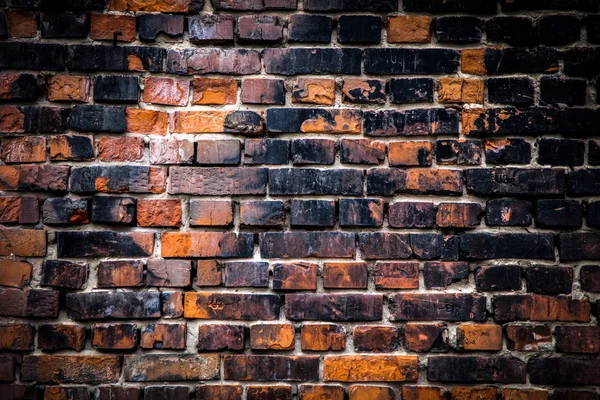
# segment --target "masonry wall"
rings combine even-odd
[[[89,400],[227,399],[376,400],[409,399],[598,400],[600,392],[600,329],[598,325],[600,290],[600,92],[600,17],[598,0],[107,0],[0,0],[0,383],[0,399]]]

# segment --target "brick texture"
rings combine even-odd
[[[240,400],[597,399],[600,392],[600,79],[600,2],[591,0],[0,0],[0,399],[91,400]]]

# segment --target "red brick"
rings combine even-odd
[[[197,153],[196,156],[196,161],[198,164],[213,165],[235,165],[240,163],[241,155],[241,144],[239,140],[234,139],[232,140],[201,140],[196,142]]]
[[[431,40],[431,25],[432,19],[427,16],[396,16],[388,18],[388,34],[387,38],[389,43],[429,43]]]
[[[196,400],[242,400],[242,385],[213,385],[203,384],[196,387]]]
[[[198,200],[190,200],[189,211],[189,224],[195,226],[230,226],[233,222],[233,207],[231,201]]]
[[[159,199],[155,200],[147,199],[142,199],[137,202],[137,221],[139,226],[149,226],[153,227],[170,226],[180,226],[182,222],[182,212],[181,201],[177,199]]]
[[[125,381],[145,382],[162,381],[193,381],[214,380],[219,378],[220,374],[219,354],[205,354],[201,355],[191,354],[137,354],[135,355],[125,356],[123,366]]]
[[[183,106],[187,105],[189,96],[190,81],[166,78],[150,77],[145,78],[144,88],[143,101],[149,103],[164,105]]]
[[[31,280],[32,270],[32,266],[29,262],[4,259],[0,260],[0,285],[2,286],[21,287],[29,284]]]
[[[543,390],[523,389],[502,389],[502,400],[549,400],[549,393]]]
[[[220,286],[222,281],[222,277],[221,268],[220,264],[214,260],[198,260],[197,263],[197,270],[196,285],[201,286]]]
[[[59,75],[54,75],[46,78],[47,97],[49,101],[82,102],[88,102],[90,87],[90,78],[85,76]]]
[[[21,213],[22,198],[14,196],[4,196],[0,198],[0,223],[18,223]]]
[[[37,163],[46,161],[46,139],[42,137],[28,136],[26,137],[3,137],[0,146],[0,159],[6,163]]]
[[[506,326],[506,335],[507,349],[513,351],[540,351],[543,346],[551,346],[552,342],[552,329],[548,326],[513,325]]]
[[[302,103],[326,105],[333,105],[335,101],[335,81],[331,79],[311,78],[299,78],[293,81],[292,102],[295,103]]]
[[[127,108],[126,113],[127,131],[133,133],[147,134],[166,135],[169,124],[169,113],[151,110]]]
[[[13,255],[25,257],[42,257],[46,255],[46,233],[44,230],[22,229],[0,229],[0,255],[5,256]]]
[[[109,41],[114,41],[116,31],[121,33],[116,35],[117,41],[126,42],[133,42],[136,38],[136,19],[134,16],[109,14],[91,14],[91,27],[90,36],[92,40]]]
[[[295,334],[293,325],[289,324],[255,324],[250,326],[250,347],[254,350],[293,350],[295,342]]]
[[[218,105],[235,104],[237,101],[237,95],[238,81],[233,79],[217,79],[195,78],[192,83],[193,87],[192,104],[197,105]]]
[[[453,400],[466,399],[496,400],[498,399],[498,389],[494,387],[454,387],[451,391],[451,396]]]
[[[338,385],[305,384],[298,385],[299,400],[345,400],[345,392],[343,387]]]
[[[24,132],[24,127],[25,117],[18,107],[14,106],[0,106],[0,132]]]
[[[477,79],[451,78],[442,78],[439,82],[438,97],[440,103],[474,103],[483,104],[484,100],[484,95],[485,85],[483,80]]]
[[[240,258],[249,257],[253,246],[253,234],[241,233],[237,234],[229,232],[167,232],[162,234],[162,256],[166,258],[179,257],[193,257],[202,258],[225,257],[233,257]]]
[[[268,294],[251,294],[219,292],[186,292],[184,300],[184,318],[242,320],[275,320],[279,318],[280,299],[279,296]]]
[[[66,349],[71,349],[77,351],[81,351],[85,347],[86,333],[86,329],[83,327],[75,325],[59,324],[44,324],[38,326],[38,340],[37,344],[38,348],[47,351],[54,351]]]
[[[194,143],[188,140],[166,139],[160,139],[152,140],[150,143],[150,164],[192,164],[194,161]]]
[[[13,38],[34,38],[37,34],[37,20],[36,15],[33,11],[17,10],[7,10],[5,14],[9,36]]]
[[[432,162],[432,146],[430,141],[410,141],[408,142],[390,142],[388,154],[389,162],[391,166],[429,166]]]
[[[250,104],[285,104],[285,85],[283,80],[275,79],[258,79],[244,79],[242,82],[242,92],[241,99],[243,103]]]
[[[362,262],[328,262],[323,264],[323,284],[325,289],[340,289],[344,288],[349,289],[366,289],[368,284],[367,269],[366,263]]]
[[[94,136],[68,135],[62,135],[60,136],[52,136],[48,139],[49,143],[49,154],[52,161],[83,161],[95,159],[95,155]]]
[[[111,137],[105,136],[100,139],[98,147],[100,160],[106,162],[118,162],[125,161],[138,162],[143,160],[145,147],[143,138],[137,137]]]
[[[437,351],[447,351],[448,346],[447,342],[448,330],[446,324],[427,324],[409,323],[405,325],[405,333],[406,348],[411,351],[420,352]]]

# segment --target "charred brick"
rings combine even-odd
[[[237,49],[205,48],[192,48],[190,49],[172,49],[168,51],[166,63],[166,72],[170,73],[186,75],[216,73],[235,75],[242,75],[258,73],[261,69],[260,62],[260,54],[257,50]]]
[[[6,69],[29,70],[42,70],[61,71],[65,69],[65,46],[56,44],[25,42],[9,42],[7,43],[0,43],[0,68]]]
[[[75,225],[80,224],[85,224],[89,222],[88,199],[50,198],[45,201],[44,202],[42,210],[44,223],[50,225],[56,224],[58,225],[65,224],[63,225],[71,224]]]
[[[390,321],[427,321],[432,320],[455,321],[483,321],[486,317],[486,301],[485,297],[477,295],[461,294],[394,294],[389,298]],[[445,305],[440,308],[440,304]]]
[[[533,81],[527,78],[492,78],[487,80],[488,94],[488,100],[493,103],[517,105],[522,105],[523,106],[533,104],[535,97],[535,90]]]
[[[574,232],[572,233],[563,233],[559,234],[559,249],[560,259],[564,261],[587,260],[600,260],[600,248],[596,245],[600,239],[600,233],[594,232]]]
[[[339,216],[340,226],[382,226],[383,224],[384,201],[380,199],[341,199],[339,203]]]
[[[45,351],[55,351],[69,349],[77,351],[83,350],[85,343],[86,329],[83,327],[75,325],[57,324],[43,324],[38,326],[38,340],[37,344],[39,348]]]
[[[351,0],[308,0],[304,7],[305,10],[312,11],[327,11],[331,12],[336,11],[359,11],[382,12],[396,12],[398,7],[397,3],[393,0],[380,0],[382,1],[364,0],[353,1]]]
[[[492,234],[490,233],[473,233],[460,235],[460,246],[461,256],[467,259],[489,259],[502,258],[525,259],[554,259],[554,242],[552,234],[540,233],[529,234],[513,233]]]
[[[585,105],[587,97],[587,82],[582,79],[569,79],[550,77],[542,77],[540,83],[540,99],[542,104],[546,103],[555,105],[560,104],[567,104],[568,106],[581,105]]]
[[[532,358],[528,363],[528,369],[531,383],[545,385],[567,385],[571,386],[578,385],[597,385],[600,380],[600,372],[596,365],[595,360],[578,359],[563,357],[545,357],[541,358]]]
[[[247,104],[277,104],[281,105],[285,104],[285,83],[283,80],[275,79],[245,79],[242,83],[242,89],[241,102]]]
[[[535,267],[530,267],[526,269],[526,275],[527,291],[531,293],[552,295],[563,294],[568,294],[572,292],[573,278],[573,269],[569,267],[550,266],[550,267],[537,266]]]
[[[248,139],[245,141],[244,154],[245,156],[244,163],[249,165],[266,164],[271,165],[288,164],[289,156],[289,140],[267,139]]]
[[[88,293],[71,293],[67,294],[65,307],[69,318],[76,320],[111,319],[137,319],[160,318],[161,314],[161,304],[159,292],[92,292]]]
[[[131,197],[103,196],[96,196],[92,198],[92,208],[91,217],[92,221],[99,223],[112,223],[131,224],[136,221],[136,199]]]
[[[308,257],[331,258],[349,258],[354,256],[355,250],[354,234],[337,232],[308,232],[297,231],[293,232],[269,232],[260,234],[260,249],[262,258],[299,258]]]
[[[597,75],[597,70],[595,67],[600,59],[600,49],[591,47],[578,47],[569,49],[563,52],[562,55],[564,59],[564,71],[566,75],[591,78]]]
[[[82,289],[87,280],[88,272],[88,265],[85,263],[74,263],[66,261],[54,260],[45,260],[42,265],[42,275],[40,283],[43,286],[47,286],[70,289]]]
[[[92,137],[88,136],[72,135],[63,135],[49,138],[50,151],[49,152],[51,160],[56,161],[60,160],[81,161],[91,160],[95,158],[95,151]]]
[[[38,83],[38,79],[36,75],[23,73],[23,74],[12,73],[0,76],[0,100],[17,100],[30,101],[37,100],[41,92]]]
[[[543,47],[535,47],[533,48],[514,48],[496,49],[488,48],[485,52],[485,67],[489,75],[520,73],[553,73],[558,71],[558,52],[554,49]]]
[[[163,62],[166,56],[166,50],[158,47],[120,46],[98,45],[73,45],[68,47],[67,58],[67,66],[70,70],[91,71],[99,70],[106,71],[121,71],[162,72],[163,68]]]
[[[579,201],[571,200],[538,200],[536,203],[536,214],[535,212],[536,227],[552,229],[572,229],[581,227],[582,223],[582,215],[583,213],[581,204]]]
[[[338,40],[342,44],[355,43],[376,44],[381,42],[381,33],[383,25],[381,17],[368,15],[343,15],[338,18],[337,26]]]
[[[500,291],[521,290],[521,269],[517,266],[482,266],[476,270],[475,279],[477,290],[482,291]]]
[[[229,139],[227,140],[200,140],[196,142],[196,163],[203,165],[236,165],[240,163],[241,159],[241,144],[239,140],[235,139]],[[249,151],[252,151],[253,147],[251,147],[249,142]]]
[[[539,195],[554,196],[560,196],[564,194],[565,190],[565,171],[562,169],[521,169],[513,168],[491,169],[466,169],[467,190],[477,195],[496,196],[510,195],[533,196]]]
[[[224,370],[224,379],[228,380],[277,381],[299,381],[304,382],[317,381],[319,378],[319,356],[285,356],[263,355],[225,355],[223,360]]]
[[[328,43],[331,41],[332,25],[332,18],[321,15],[299,14],[295,14],[290,17],[288,28],[288,40],[291,42],[303,42]]]
[[[244,226],[283,226],[285,216],[283,204],[281,201],[244,201],[240,203],[240,224]]]
[[[132,103],[137,103],[138,99],[138,77],[114,76],[97,76],[94,80],[94,100],[97,102]]]
[[[327,200],[292,200],[290,213],[291,223],[292,226],[318,226],[329,227],[334,226],[335,220],[335,202]]]
[[[317,286],[317,273],[318,265],[314,263],[298,262],[292,262],[288,263],[278,263],[273,265],[273,290],[316,290]]]
[[[283,27],[281,21],[278,16],[270,15],[249,15],[247,16],[242,16],[237,18],[237,38],[240,43],[246,43],[250,42],[257,43],[276,43],[281,41],[283,37]]]
[[[433,203],[423,202],[398,202],[389,205],[388,215],[389,219],[389,225],[394,228],[433,228],[435,224],[435,207]]]
[[[367,188],[367,194],[372,195],[393,196],[398,193],[406,192],[406,173],[404,170],[397,168],[378,168],[376,169],[369,169],[366,174]]]
[[[333,164],[335,160],[335,143],[333,140],[325,139],[293,139],[291,146],[291,157],[292,161],[295,165],[312,164]]]
[[[86,38],[89,30],[89,21],[87,15],[84,13],[66,12],[42,12],[40,18],[40,24],[41,36],[44,38]]]
[[[272,108],[267,110],[267,131],[275,133],[297,133],[301,132],[318,133],[360,133],[361,129],[362,111],[354,109],[330,109],[308,108]]]
[[[117,193],[125,191],[135,193],[163,193],[165,190],[166,170],[160,168],[136,166],[126,165],[128,166],[94,166],[75,168],[71,171],[71,180],[69,190],[75,193],[106,192]]]
[[[425,287],[428,289],[437,288],[445,289],[452,284],[469,278],[469,268],[467,262],[425,262],[423,271]]]
[[[390,98],[392,103],[401,104],[424,103],[429,103],[433,102],[434,83],[433,79],[427,78],[406,78],[402,79],[394,78],[390,80]]]
[[[117,257],[121,256],[126,257],[147,257],[152,254],[154,242],[154,233],[133,232],[129,233],[108,231],[91,231],[87,232],[73,231],[64,231],[62,232],[57,232],[58,257]]]
[[[600,169],[581,169],[570,172],[567,179],[567,193],[572,196],[597,195],[600,191]]]
[[[523,139],[517,138],[512,138],[508,139],[489,139],[484,142],[485,154],[486,162],[490,164],[497,164],[501,165],[512,164],[529,164],[531,161],[531,145]]]
[[[590,265],[583,265],[580,270],[580,278],[581,288],[585,291],[596,292],[600,292],[600,266]]]
[[[488,41],[496,43],[506,43],[515,46],[530,46],[536,43],[536,40],[533,23],[531,19],[526,17],[510,16],[503,16],[489,19],[486,23],[485,29]]]
[[[477,140],[438,140],[436,144],[436,156],[438,164],[467,165],[480,165],[482,160],[482,156],[481,141]]]
[[[411,74],[424,75],[438,75],[453,74],[457,72],[460,58],[458,51],[449,49],[412,49],[390,48],[367,48],[364,52],[365,56],[364,67],[365,73],[370,74],[397,75]]]
[[[224,270],[224,285],[227,287],[268,287],[269,279],[269,264],[266,262],[227,262],[223,264]]]
[[[244,327],[236,325],[224,325],[220,324],[216,325],[208,324],[198,326],[198,343],[197,347],[200,352],[204,351],[243,350],[244,336]]]
[[[143,286],[144,280],[144,266],[141,261],[126,260],[122,261],[103,261],[98,264],[97,269],[97,283],[99,288],[130,287],[138,287]]]
[[[500,383],[526,383],[526,366],[524,362],[516,358],[496,357],[464,356],[436,356],[429,358],[428,371],[427,376],[429,381],[454,382],[477,382]]]
[[[551,46],[560,46],[569,44],[574,42],[579,41],[581,33],[581,25],[579,17],[572,15],[545,15],[537,20],[536,31],[538,40],[543,44]]]
[[[364,259],[405,259],[411,257],[413,253],[410,242],[410,236],[407,234],[380,232],[371,232],[367,233],[359,233],[358,236],[361,253]]]
[[[355,295],[351,294],[287,294],[285,301],[285,311],[287,319],[294,320],[345,321],[351,322],[354,321],[376,321],[381,320],[383,308],[383,299],[382,295],[366,294]]]
[[[269,172],[269,190],[272,195],[298,195],[302,194],[353,195],[361,195],[363,192],[363,175],[361,170],[339,169],[325,170],[302,168],[295,168],[291,169],[283,168],[281,169],[271,169]]]
[[[126,131],[126,122],[125,107],[117,106],[83,105],[77,105],[71,109],[71,112],[68,118],[68,124],[70,128],[77,131],[90,132],[122,133]],[[137,90],[137,78],[133,78],[136,80],[136,92]],[[137,93],[136,100],[137,102]]]
[[[159,34],[164,34],[171,40],[181,41],[183,37],[184,25],[184,16],[180,15],[150,14],[144,14],[137,17],[137,20],[139,28],[139,38],[143,41],[154,41]]]
[[[532,221],[532,206],[531,202],[520,200],[507,200],[499,199],[497,200],[489,200],[486,204],[486,224],[492,226],[530,226]]]
[[[439,43],[477,43],[481,41],[482,33],[482,22],[479,18],[473,17],[457,17],[452,16],[448,17],[440,17],[435,20],[435,34]]]
[[[68,119],[73,111],[67,108],[43,107],[37,107],[31,106],[29,107],[19,107],[20,111],[24,114],[24,121],[23,128],[26,133],[54,133],[65,132],[68,128]]]
[[[361,74],[361,60],[362,52],[360,49],[344,48],[322,48],[318,49],[302,48],[287,48],[283,49],[268,49],[264,50],[262,56],[266,72],[272,74],[290,75],[309,74],[334,74],[357,75]]]
[[[455,0],[451,1],[441,0],[422,1],[418,0],[407,0],[403,3],[405,11],[418,12],[441,13],[456,12],[460,12],[482,14],[496,14],[496,4],[492,4],[485,0]]]

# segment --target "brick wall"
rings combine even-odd
[[[311,400],[468,399],[539,400],[598,399],[600,391],[600,231],[600,86],[600,3],[596,0],[197,0],[0,0],[0,399],[86,400],[289,399]]]

